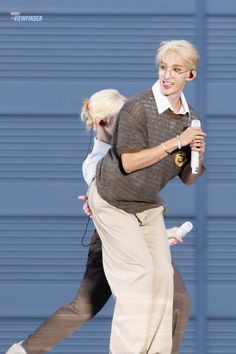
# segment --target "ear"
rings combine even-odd
[[[107,123],[105,120],[101,119],[98,121],[98,125],[102,126],[102,127],[108,124]]]
[[[197,75],[197,74],[196,70],[191,70],[187,79],[185,80],[190,81],[191,81],[195,79]]]
[[[103,126],[107,125],[107,120],[105,119],[97,118],[93,121],[95,121],[95,125],[98,126],[105,127]]]

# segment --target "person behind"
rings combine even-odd
[[[115,300],[110,341],[110,354],[170,354],[172,349],[173,275],[170,252],[163,217],[163,202],[158,194],[170,180],[177,176],[186,184],[191,184],[205,171],[202,163],[197,175],[192,174],[190,163],[191,148],[199,152],[201,160],[205,149],[205,134],[201,129],[190,126],[192,119],[199,118],[197,114],[187,103],[183,93],[186,82],[193,81],[197,74],[196,69],[199,62],[198,50],[189,42],[184,40],[163,41],[157,51],[156,61],[159,68],[159,79],[152,88],[128,100],[120,110],[112,139],[112,147],[98,164],[95,178],[89,186],[88,199],[93,216],[93,220],[102,242],[104,270]]]
[[[104,273],[102,261],[102,243],[96,230],[95,230],[90,243],[86,268],[80,287],[75,300],[59,309],[47,319],[30,335],[24,341],[15,344],[8,350],[6,354],[43,354],[49,351],[61,341],[97,314],[107,302],[111,295],[111,291]],[[94,177],[97,163],[106,153],[110,148],[111,139],[115,121],[118,113],[127,99],[116,90],[108,89],[97,92],[91,96],[89,100],[85,100],[82,107],[81,116],[88,128],[97,130],[92,151],[83,163],[83,174],[88,186]],[[173,263],[174,271],[174,281],[173,326],[173,345],[172,354],[179,354],[179,349],[182,338],[188,319],[190,307],[190,302],[183,281],[177,268]],[[171,229],[169,237],[172,244],[178,243],[175,237],[175,229]],[[85,203],[84,208],[85,212],[90,215],[87,203]]]

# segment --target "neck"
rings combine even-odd
[[[181,105],[181,98],[179,97],[174,98],[168,97],[168,99],[170,103],[173,108],[174,112],[177,113],[180,111]]]

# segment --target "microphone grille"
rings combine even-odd
[[[184,223],[176,230],[178,231],[176,231],[178,236],[184,237],[187,233],[191,231],[193,227],[193,224],[190,222],[188,221]]]
[[[193,119],[191,122],[191,127],[201,128],[201,123],[199,119]]]

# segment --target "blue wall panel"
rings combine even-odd
[[[236,83],[235,61],[236,57],[236,4],[234,0],[228,0],[227,4],[219,0],[158,0],[115,1],[111,0],[98,0],[49,0],[45,1],[11,0],[0,0],[0,193],[0,352],[4,351],[12,342],[23,338],[54,310],[74,298],[83,273],[88,249],[80,244],[87,220],[76,197],[87,190],[81,174],[81,164],[87,152],[90,136],[79,119],[79,112],[82,101],[96,91],[104,88],[115,87],[128,96],[150,87],[157,77],[154,60],[155,50],[162,39],[183,38],[193,41],[199,49],[202,59],[197,80],[186,89],[187,98],[201,112],[204,128],[208,132],[207,169],[206,176],[196,185],[186,188],[176,179],[163,193],[168,210],[167,226],[173,226],[189,219],[194,223],[194,230],[186,239],[184,244],[173,249],[173,256],[180,269],[190,293],[192,301],[192,310],[181,353],[185,354],[235,354],[235,334],[236,315],[234,303],[236,295],[235,245],[236,153],[235,99]],[[113,303],[111,300],[98,317],[54,349],[54,353],[103,354],[107,352]],[[11,11],[20,11],[22,16],[29,15],[43,16],[40,21],[26,21],[15,18]],[[90,223],[87,241],[94,227]]]

